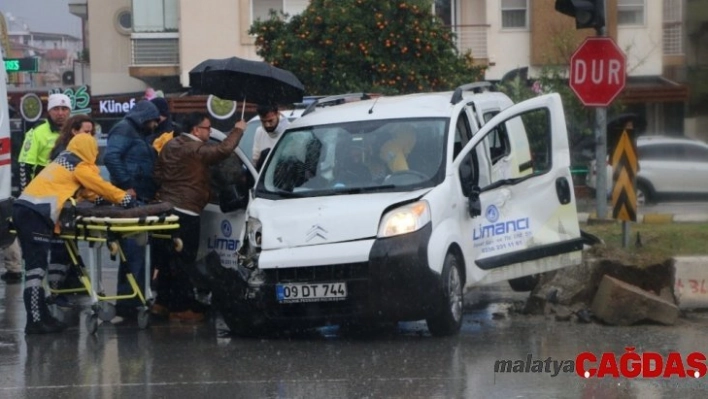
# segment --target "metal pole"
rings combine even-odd
[[[628,248],[630,243],[630,223],[626,221],[622,221],[622,244],[623,248]]]
[[[607,158],[606,127],[607,111],[605,107],[598,107],[596,110],[595,133],[596,149],[596,170],[597,176],[596,189],[597,219],[605,219],[607,216],[607,183],[609,176],[607,176]]]
[[[596,211],[598,219],[606,219],[607,215],[607,178],[607,152],[606,129],[607,111],[605,107],[596,107],[595,130],[596,154]],[[597,36],[605,36],[606,30],[604,26],[597,29]]]

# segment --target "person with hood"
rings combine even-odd
[[[154,149],[159,153],[165,144],[169,141],[174,138],[175,134],[179,132],[179,127],[172,119],[169,110],[169,105],[166,99],[162,97],[156,97],[150,100],[158,109],[159,113],[160,113],[158,126],[156,128],[153,135],[150,136],[149,140],[152,144]]]
[[[146,203],[153,200],[158,186],[153,179],[153,169],[157,154],[149,141],[149,137],[159,124],[159,110],[151,101],[141,100],[129,112],[125,118],[112,127],[108,134],[108,138],[104,158],[104,164],[110,173],[111,181],[114,185],[124,190],[132,189],[136,192],[138,202]],[[136,279],[142,292],[144,292],[144,279],[138,277],[144,276],[145,258],[145,249],[138,244],[136,239],[128,238],[120,241],[126,260],[119,265],[117,295],[131,294],[133,290],[127,279],[127,273],[131,273]],[[137,314],[137,307],[142,304],[136,299],[122,300],[116,304],[116,314],[125,318],[134,318]]]
[[[67,150],[63,152],[41,171],[27,186],[13,205],[13,219],[25,263],[26,275],[23,296],[25,307],[27,313],[26,334],[37,334],[58,332],[67,327],[51,316],[47,306],[44,289],[42,285],[48,265],[47,258],[53,234],[59,233],[58,220],[64,203],[75,195],[82,198],[98,202],[104,199],[127,208],[135,206],[134,192],[130,190],[123,190],[103,180],[95,163],[98,152],[98,146],[93,136],[86,134],[79,134],[70,141]]]
[[[37,124],[26,133],[18,159],[20,180],[20,191],[24,190],[32,179],[52,160],[50,153],[64,126],[71,113],[72,105],[70,98],[64,94],[56,93],[49,95],[47,102],[47,119]],[[3,275],[3,279],[20,281],[22,276],[20,262],[15,263],[11,260],[20,258],[20,246],[16,239],[6,251],[10,256],[6,265],[8,272]],[[53,261],[62,262],[66,260],[62,252],[63,246],[54,245]]]

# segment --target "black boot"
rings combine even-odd
[[[45,293],[43,288],[39,287],[30,287],[24,289],[23,297],[27,314],[27,322],[25,332],[27,334],[42,334],[59,332],[66,329],[66,325],[51,316],[45,301]]]

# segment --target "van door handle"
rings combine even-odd
[[[570,203],[571,199],[571,194],[570,185],[566,177],[560,177],[556,179],[556,189],[557,195],[559,202],[563,205]]]

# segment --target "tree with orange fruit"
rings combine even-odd
[[[454,34],[432,12],[432,2],[428,0],[407,0],[391,1],[369,0],[311,0],[309,6],[300,14],[287,21],[284,15],[272,12],[268,20],[255,22],[248,32],[256,37],[257,54],[273,65],[293,72],[304,84],[309,95],[352,92],[372,92],[395,94],[445,90],[483,78],[483,67],[473,65],[471,53],[459,54],[454,43]]]

